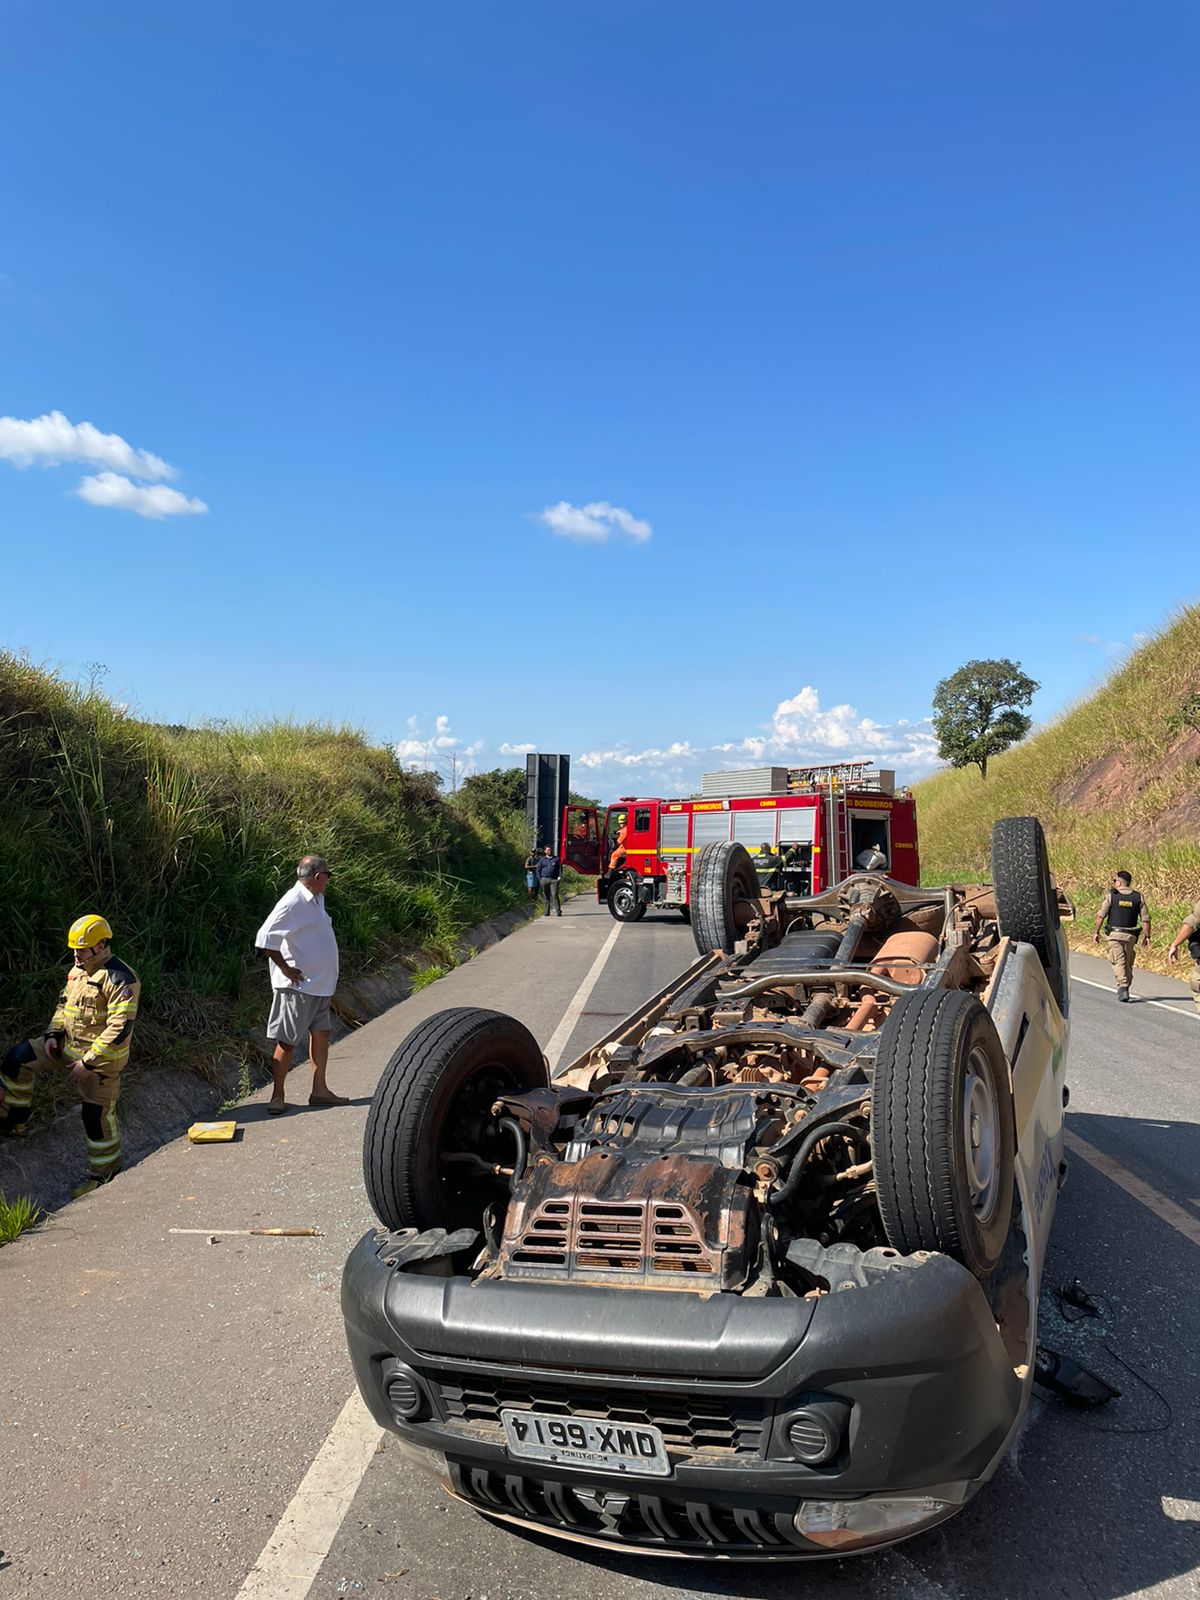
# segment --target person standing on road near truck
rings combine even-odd
[[[1189,984],[1196,1007],[1200,1010],[1200,900],[1198,900],[1189,915],[1185,918],[1177,935],[1167,952],[1169,962],[1175,962],[1178,958],[1179,947],[1186,941],[1193,964]]]
[[[76,1199],[110,1181],[121,1167],[122,1152],[116,1112],[121,1072],[127,1063],[140,994],[140,982],[135,972],[111,952],[112,929],[106,919],[92,913],[79,918],[69,929],[66,942],[74,957],[49,1026],[42,1035],[10,1047],[0,1066],[0,1135],[19,1138],[26,1134],[36,1070],[60,1063],[70,1067],[69,1078],[82,1100],[81,1112],[89,1163],[89,1176],[73,1191]]]
[[[1142,946],[1149,947],[1151,933],[1151,918],[1142,896],[1132,888],[1132,876],[1124,870],[1114,873],[1111,887],[1100,907],[1094,928],[1094,943],[1099,943],[1102,923],[1106,934],[1108,959],[1113,968],[1118,1002],[1128,1002],[1134,970],[1138,929],[1143,928]]]
[[[551,901],[558,916],[562,916],[559,882],[561,878],[561,864],[550,845],[545,845],[537,866],[538,881],[545,907],[544,916],[551,915]]]
[[[267,1028],[268,1040],[274,1046],[272,1062],[274,1085],[267,1111],[274,1116],[287,1111],[285,1084],[296,1046],[307,1037],[314,1073],[309,1106],[348,1106],[349,1100],[330,1091],[326,1079],[331,1023],[330,1001],[336,989],[339,971],[338,944],[323,896],[332,874],[324,857],[306,855],[296,868],[297,882],[278,902],[256,935],[256,947],[265,952],[271,965],[272,1001]]]
[[[532,898],[535,894],[537,889],[537,864],[538,858],[535,846],[531,848],[524,862],[524,868],[528,897]]]

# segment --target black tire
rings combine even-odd
[[[1058,904],[1050,873],[1044,833],[1038,817],[1005,817],[994,823],[991,845],[992,874],[1000,932],[1014,940],[1031,944],[1038,955],[1059,1008],[1065,1010],[1067,979],[1062,950]]]
[[[616,878],[610,886],[607,893],[607,902],[611,915],[617,920],[623,922],[637,922],[645,916],[646,906],[638,897],[637,881],[626,874]]]
[[[396,1050],[380,1078],[366,1121],[363,1158],[364,1181],[370,1203],[382,1223],[390,1229],[479,1226],[486,1203],[504,1195],[504,1181],[481,1178],[466,1165],[445,1164],[442,1158],[452,1150],[477,1154],[487,1161],[511,1165],[514,1152],[513,1138],[495,1127],[489,1110],[498,1093],[546,1086],[548,1079],[541,1048],[525,1026],[506,1014],[475,1008],[455,1008],[441,1011],[417,1025]]]
[[[683,919],[686,923],[691,923],[691,913],[690,906],[685,904],[677,907]]]
[[[717,949],[731,954],[736,941],[742,938],[757,908],[761,891],[751,857],[742,844],[732,841],[721,841],[706,846],[702,849],[693,869],[690,903],[692,931],[697,948],[703,955]]]
[[[1011,1223],[1015,1154],[1012,1094],[1003,1049],[989,1013],[975,996],[964,991],[917,991],[897,999],[881,1033],[872,1086],[871,1115],[874,1173],[884,1231],[890,1246],[906,1254],[920,1250],[939,1251],[955,1259],[979,1278],[986,1278],[999,1261]]]

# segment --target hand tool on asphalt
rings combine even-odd
[[[294,1237],[323,1237],[322,1231],[309,1228],[292,1229],[282,1228],[209,1229],[203,1228],[170,1228],[169,1233],[177,1235],[208,1235],[215,1234],[249,1236]]]

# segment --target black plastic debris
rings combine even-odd
[[[1089,1408],[1095,1408],[1121,1396],[1121,1391],[1068,1356],[1040,1344],[1036,1347],[1035,1382],[1047,1389],[1069,1404]]]
[[[479,1237],[478,1230],[466,1228],[450,1232],[442,1228],[434,1228],[421,1233],[411,1229],[393,1231],[377,1230],[376,1237],[380,1260],[386,1265],[399,1269],[411,1262],[428,1260],[451,1255],[471,1247]]]

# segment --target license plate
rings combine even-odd
[[[591,1468],[617,1473],[634,1472],[651,1475],[670,1475],[671,1467],[661,1431],[654,1426],[613,1423],[527,1411],[505,1409],[500,1412],[509,1453],[517,1457]]]

